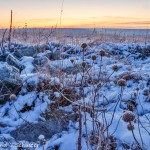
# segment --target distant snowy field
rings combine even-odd
[[[66,28],[59,29],[54,27],[49,29],[47,28],[23,28],[17,29],[19,28],[14,28],[12,31],[12,41],[14,42],[21,43],[38,45],[47,42],[55,41],[58,42],[64,42],[68,44],[74,45],[78,45],[83,43],[84,42],[91,42],[96,41],[101,42],[130,43],[140,43],[149,42],[150,40],[150,29],[117,29],[99,28],[95,29],[89,28],[91,29],[85,28],[69,28],[64,29]],[[0,29],[0,36],[2,37],[5,30],[6,29]],[[5,37],[7,41],[7,39],[9,30],[7,30]]]

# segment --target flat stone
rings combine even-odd
[[[9,65],[6,63],[0,62],[0,90],[1,88],[0,93],[0,102],[4,102],[10,99],[9,98],[9,97],[11,93],[15,93],[14,94],[18,93],[21,87],[22,83],[22,81],[20,77],[20,73],[19,69],[16,68],[16,67]]]
[[[17,68],[21,70],[24,68],[20,61],[15,57],[11,54],[9,54],[6,59],[6,60],[8,64],[16,67]]]
[[[19,49],[15,50],[14,55],[15,56],[19,58],[23,57],[24,56],[29,56],[33,57],[36,53],[36,47],[30,46],[32,47],[26,47]]]
[[[58,110],[54,110],[56,111],[46,112],[41,116],[47,121],[40,121],[36,124],[28,124],[21,127],[16,130],[11,132],[11,134],[15,139],[16,140],[20,141],[23,140],[31,142],[35,142],[39,140],[38,139],[39,135],[44,135],[46,139],[49,139],[54,135],[63,131],[66,131],[68,128],[69,120],[75,121],[76,117],[77,118],[75,114],[73,114]]]

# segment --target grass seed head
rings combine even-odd
[[[84,42],[81,46],[81,48],[85,49],[86,47],[87,49],[87,44],[85,43]]]
[[[74,63],[75,60],[74,59],[70,59],[71,63]]]
[[[96,55],[92,55],[91,59],[94,61],[95,59],[96,61]]]
[[[117,72],[119,69],[120,68],[116,65],[113,65],[112,68],[113,71]]]
[[[10,96],[10,100],[15,101],[17,98],[15,94],[11,94]]]
[[[101,57],[103,57],[107,55],[106,51],[104,50],[100,50],[100,53],[99,53]]]
[[[129,111],[125,111],[123,114],[122,119],[123,121],[128,122],[134,121],[135,117],[136,116],[132,113],[134,112]]]
[[[119,79],[117,82],[118,87],[119,86],[123,86],[121,87],[126,86],[126,80],[122,79]]]
[[[134,125],[130,123],[127,125],[127,129],[130,131],[133,131],[134,129]]]
[[[87,65],[87,63],[83,61],[82,63],[82,67],[85,68]]]

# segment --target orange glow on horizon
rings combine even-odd
[[[56,20],[51,23],[50,23],[47,21],[46,20],[40,21],[40,18],[39,21],[27,21],[24,23],[20,22],[21,23],[13,22],[13,27],[18,28],[24,28],[26,22],[28,28],[52,28],[50,27],[57,28],[120,28],[143,29],[150,29],[150,21],[134,21],[128,20],[124,21],[120,20],[121,21],[114,20],[106,21],[102,21],[91,23],[93,22],[88,22],[88,20],[87,19],[85,24],[85,22],[81,20],[81,21],[76,20],[76,21],[62,19],[62,22],[60,27],[60,23],[56,23]],[[9,28],[9,23],[2,23],[4,24],[0,24],[0,28]]]
[[[78,0],[74,1],[70,0],[65,0],[63,11],[61,16],[60,11],[60,4],[59,0],[53,1],[46,0],[42,3],[41,0],[36,0],[36,6],[35,1],[31,1],[27,0],[26,1],[12,0],[12,5],[4,1],[0,4],[4,7],[1,7],[0,20],[0,28],[9,28],[10,20],[10,10],[13,9],[13,26],[16,28],[21,28],[25,27],[26,22],[28,28],[48,28],[52,27],[63,28],[117,28],[146,29],[150,29],[150,9],[148,4],[150,4],[149,0],[144,0],[140,2],[136,2],[136,0],[132,0],[132,3],[127,1],[119,2],[118,4],[118,0],[109,1],[108,0],[101,2],[98,0],[84,0],[80,1]],[[25,7],[22,5],[28,5]]]
[[[16,28],[20,27],[20,29],[24,27],[26,22],[28,28],[34,28],[53,27],[57,26],[57,28],[115,28],[121,28],[150,29],[150,1],[148,0],[137,1],[137,0],[97,0],[64,0],[64,5],[62,9],[61,7],[62,0],[54,0],[56,1],[48,0],[43,1],[39,0],[28,0],[24,1],[14,0],[4,0],[0,2],[0,28],[9,28],[10,20],[10,10],[13,9],[13,26]],[[61,15],[61,8],[63,13]]]

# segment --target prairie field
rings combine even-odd
[[[60,150],[82,150],[125,150],[129,149],[134,150],[146,150],[150,149],[150,58],[150,30],[143,30],[95,29],[40,29],[42,28],[30,29],[13,29],[10,42],[9,30],[1,29],[0,32],[1,43],[0,54],[0,145],[1,149],[13,149]]]

